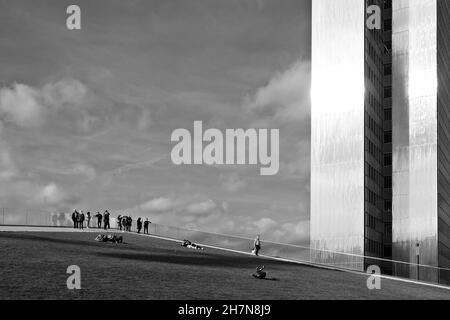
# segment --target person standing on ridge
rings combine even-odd
[[[144,234],[149,234],[148,228],[149,230],[149,224],[151,223],[147,217],[146,220],[144,222]]]
[[[97,218],[97,227],[100,229],[102,226],[102,216],[100,212],[97,212],[96,216]]]

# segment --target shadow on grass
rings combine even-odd
[[[25,234],[22,233],[18,234],[10,232],[12,233],[0,233],[0,239],[14,239],[28,241],[44,242],[48,243],[70,245],[78,247],[82,246],[85,247],[92,247],[109,249],[114,248],[121,248],[129,250],[141,250],[143,249],[138,247],[122,246],[125,245],[130,245],[131,243],[125,241],[121,244],[116,244],[108,242],[101,242],[95,241],[96,234],[92,233],[92,239],[83,240],[73,239],[67,239],[55,238],[41,235]],[[159,251],[163,252],[166,250],[161,250]],[[157,248],[153,250],[158,250]]]
[[[222,267],[233,268],[249,268],[254,269],[255,265],[262,262],[262,260],[249,257],[238,257],[222,256],[203,254],[196,255],[194,254],[187,255],[180,253],[176,255],[170,254],[165,250],[164,254],[149,254],[139,253],[117,252],[103,252],[96,255],[98,255],[111,258],[124,259],[147,262],[166,263],[171,264],[217,267],[224,268]],[[268,264],[274,262],[267,259],[263,262]]]

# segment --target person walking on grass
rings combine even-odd
[[[255,255],[258,256],[258,254],[261,248],[260,235],[257,235],[256,239],[254,241],[254,248],[253,250]]]
[[[149,224],[151,223],[147,217],[146,220],[144,222],[144,234],[149,234]]]
[[[140,232],[142,228],[142,219],[139,217],[137,221],[137,233],[141,233]]]

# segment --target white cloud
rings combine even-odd
[[[197,203],[193,203],[189,204],[186,208],[186,210],[189,214],[198,215],[202,215],[210,213],[219,206],[212,200],[210,198],[209,200]]]
[[[6,146],[2,143],[0,141],[0,182],[4,182],[8,181],[17,175],[18,171],[15,164],[12,159],[9,151]]]
[[[7,121],[26,128],[39,126],[43,121],[43,115],[45,108],[40,102],[40,93],[33,88],[23,84],[15,84],[10,88],[0,88],[0,117]]]
[[[65,195],[56,184],[52,183],[51,183],[42,188],[42,190],[36,195],[36,200],[40,203],[48,205],[54,205],[60,203],[65,197]]]
[[[24,128],[33,128],[41,126],[45,121],[47,115],[59,108],[79,106],[86,95],[87,91],[86,87],[77,80],[69,79],[64,79],[54,83],[46,84],[43,88],[37,89],[25,84],[14,84],[12,87],[0,88],[0,118],[7,122],[13,123]]]
[[[270,230],[276,226],[277,224],[273,219],[265,217],[253,222],[253,224],[257,229],[259,233],[264,233]]]
[[[223,174],[222,173],[219,177],[220,182],[221,180],[221,187],[225,190],[231,192],[235,192],[239,191],[243,189],[247,186],[247,181],[246,181],[241,177],[237,174],[233,172],[227,175]]]
[[[151,200],[141,205],[140,208],[142,211],[151,212],[164,212],[173,209],[174,205],[175,205],[173,201],[169,198],[160,197]]]
[[[309,98],[310,86],[310,62],[298,61],[290,68],[283,73],[279,73],[272,78],[267,85],[261,88],[252,96],[246,96],[244,103],[244,109],[253,114],[265,118],[270,118],[278,121],[285,122],[297,121],[303,119],[309,115],[310,97]]]

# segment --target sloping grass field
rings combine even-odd
[[[450,291],[442,289],[384,279],[381,283],[381,290],[369,290],[366,285],[367,277],[362,275],[323,269],[209,248],[204,251],[198,251],[182,247],[176,242],[128,233],[120,233],[124,238],[125,244],[100,243],[93,240],[98,233],[88,232],[9,232],[0,232],[0,299],[275,299],[450,299]],[[78,265],[81,270],[81,290],[67,290],[66,281],[69,276],[66,272],[68,265]],[[258,280],[251,276],[256,266],[264,264],[269,275],[267,280]]]

